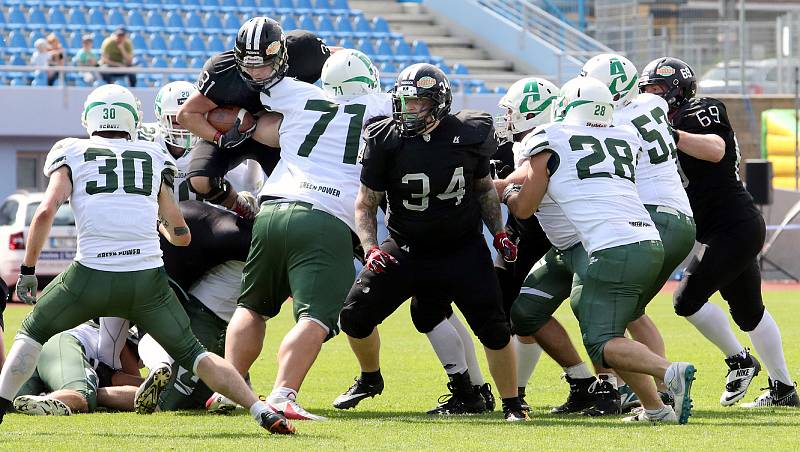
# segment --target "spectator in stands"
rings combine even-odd
[[[129,67],[133,65],[133,59],[134,51],[132,43],[128,36],[125,28],[121,27],[103,41],[101,48],[101,65],[109,67]],[[134,87],[136,83],[136,74],[120,74],[102,73],[102,78],[108,83],[113,83],[114,79],[127,76],[128,78],[130,87]]]
[[[49,59],[48,64],[51,66],[63,66],[65,59],[65,50],[57,36],[53,33],[51,33],[47,36],[46,40],[49,46]],[[49,71],[47,81],[49,86],[52,86],[60,74],[60,71]]]
[[[50,48],[45,38],[40,38],[35,41],[34,47],[35,49],[30,60],[30,65],[35,66],[42,69],[34,71],[34,77],[39,78],[48,66],[50,59],[50,54],[49,52]]]
[[[98,58],[93,49],[94,34],[86,34],[82,36],[82,48],[78,51],[73,59],[73,63],[77,66],[81,66],[94,67],[98,66]],[[83,72],[82,75],[83,80],[88,84],[92,84],[97,78],[97,74],[94,72]]]

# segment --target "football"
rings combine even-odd
[[[230,106],[220,106],[208,112],[207,117],[208,122],[215,128],[221,132],[225,133],[233,126],[237,118],[241,118],[240,131],[248,130],[255,122],[255,117],[243,108],[236,106],[228,105]]]

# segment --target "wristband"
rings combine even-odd
[[[35,266],[26,266],[22,263],[20,266],[20,274],[23,275],[34,275],[35,273]]]
[[[521,184],[510,184],[506,186],[503,192],[501,202],[507,205],[509,199],[511,195],[515,193],[519,193],[521,189]]]

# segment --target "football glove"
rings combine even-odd
[[[495,248],[502,257],[505,262],[515,262],[517,257],[517,246],[508,236],[506,232],[500,232],[494,236],[493,244]]]
[[[257,126],[257,121],[248,129],[243,132],[239,130],[241,123],[241,119],[237,118],[232,127],[225,133],[218,132],[215,137],[215,141],[218,147],[222,149],[228,149],[233,148],[239,145],[244,141],[251,137]]]
[[[375,273],[381,273],[387,270],[389,264],[393,264],[397,265],[398,261],[390,254],[380,249],[379,247],[375,246],[366,253],[366,262],[365,266],[371,271]]]
[[[504,179],[513,172],[513,168],[507,165],[501,160],[490,160],[490,174],[492,179]]]
[[[36,303],[36,294],[38,285],[38,281],[36,275],[26,275],[20,274],[16,286],[16,293],[18,298],[25,303],[31,305]]]

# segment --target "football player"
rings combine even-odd
[[[785,361],[780,332],[776,323],[764,306],[761,293],[761,277],[757,259],[765,240],[765,223],[752,198],[742,185],[739,174],[740,151],[723,102],[707,97],[696,98],[696,78],[693,69],[683,61],[667,56],[650,62],[644,69],[639,83],[642,91],[660,96],[667,102],[674,131],[683,183],[696,216],[697,238],[702,246],[689,265],[674,297],[675,313],[688,319],[700,332],[723,352],[729,371],[720,403],[725,406],[732,405],[744,397],[754,377],[759,373],[761,365],[737,339],[724,312],[716,305],[707,301],[717,290],[727,302],[734,321],[741,330],[746,331],[769,373],[769,391],[744,406],[748,408],[766,406],[800,406],[800,402]]]
[[[192,150],[189,171],[190,188],[210,202],[222,205],[247,218],[254,218],[256,211],[247,198],[240,196],[225,178],[226,173],[247,158],[256,160],[268,176],[279,160],[279,152],[251,139],[254,128],[240,133],[238,122],[224,135],[208,123],[204,115],[218,106],[235,105],[245,109],[257,117],[265,111],[259,98],[261,91],[267,91],[286,75],[313,84],[319,79],[321,68],[331,51],[321,40],[311,33],[300,30],[291,31],[285,37],[278,23],[266,17],[255,17],[244,23],[237,33],[234,49],[214,55],[206,62],[196,84],[197,90],[179,109],[177,117],[180,124],[200,138]]]
[[[3,333],[5,326],[4,327],[3,313],[6,307],[7,300],[10,300],[10,291],[7,285],[4,280],[0,279],[0,369],[2,369],[5,359],[5,348],[3,342]]]
[[[294,315],[297,322],[285,337],[278,352],[278,370],[273,390],[267,398],[268,407],[293,419],[319,420],[323,418],[307,411],[295,400],[302,382],[325,342],[339,332],[338,317],[346,295],[355,277],[352,234],[355,229],[355,205],[360,167],[358,160],[362,128],[371,118],[392,115],[392,95],[379,93],[378,71],[363,53],[345,49],[334,54],[323,69],[325,90],[298,80],[272,75],[285,73],[285,62],[266,68],[262,76],[271,80],[261,97],[265,108],[273,113],[261,117],[253,138],[274,148],[280,147],[280,161],[260,193],[273,199],[262,205],[253,227],[251,248],[244,268],[241,297],[227,330],[225,355],[242,374],[246,373],[261,351],[265,330],[265,320],[278,314],[284,301],[291,295]],[[269,28],[270,49],[284,48],[279,25],[268,18],[263,29]],[[244,59],[260,51],[245,49]]]
[[[399,75],[393,92],[394,116],[372,124],[366,131],[367,146],[362,159],[361,184],[356,205],[357,233],[365,250],[366,264],[352,288],[340,316],[341,327],[345,331],[362,370],[361,377],[341,398],[356,390],[360,381],[373,385],[383,381],[379,370],[379,338],[376,327],[412,295],[425,296],[421,301],[445,305],[454,300],[485,347],[491,370],[503,400],[504,417],[510,421],[527,420],[517,395],[515,357],[508,323],[502,310],[500,289],[482,232],[482,218],[494,236],[494,245],[507,261],[516,259],[516,247],[505,231],[496,192],[489,173],[489,158],[498,149],[491,116],[481,112],[467,111],[450,114],[452,96],[449,81],[443,72],[433,65],[421,63],[406,67]],[[450,375],[449,390],[475,411],[483,411],[486,403],[465,374]],[[376,237],[376,210],[385,194],[391,214],[388,218],[389,238],[379,246]]]
[[[651,351],[642,344],[625,337],[625,328],[647,304],[640,296],[650,288],[662,266],[664,252],[657,230],[638,196],[635,184],[635,154],[640,142],[635,130],[626,126],[610,127],[613,109],[612,97],[607,85],[592,77],[579,77],[568,82],[562,87],[555,109],[555,122],[528,136],[523,143],[523,155],[529,156],[529,172],[520,192],[508,189],[504,199],[515,216],[527,218],[537,210],[546,193],[558,204],[576,229],[589,256],[589,264],[581,278],[583,285],[577,301],[579,322],[585,347],[594,363],[615,369],[635,391],[645,409],[638,415],[628,419],[686,423],[691,413],[690,391],[696,368],[691,363],[671,363]],[[662,403],[652,379],[647,376],[663,379],[675,395],[675,409]]]
[[[90,135],[88,139],[67,138],[56,143],[46,159],[43,173],[51,178],[44,198],[33,217],[17,288],[18,298],[27,303],[36,303],[37,280],[35,266],[58,207],[68,200],[75,212],[78,234],[78,252],[74,263],[42,291],[40,300],[22,324],[9,353],[8,363],[0,374],[0,419],[11,407],[11,400],[25,381],[32,375],[43,344],[54,335],[95,317],[110,316],[127,318],[151,334],[186,368],[191,368],[209,385],[247,407],[261,427],[276,433],[293,433],[294,428],[285,418],[272,412],[261,402],[231,365],[218,356],[206,351],[190,331],[188,318],[168,285],[158,241],[159,232],[175,244],[188,245],[191,235],[173,197],[171,186],[176,170],[170,155],[156,144],[135,140],[141,116],[138,101],[128,89],[115,85],[105,85],[94,90],[86,99],[81,120]]]
[[[695,240],[695,228],[692,211],[677,168],[677,152],[669,127],[668,114],[669,108],[662,98],[648,93],[638,94],[638,72],[633,64],[622,55],[602,54],[589,59],[583,66],[581,75],[595,78],[605,83],[611,92],[614,105],[613,125],[632,125],[638,132],[644,144],[637,153],[636,176],[636,186],[639,196],[659,232],[664,248],[664,262],[657,278],[643,297],[649,301],[659,292],[676,268],[692,250]],[[666,358],[664,341],[654,323],[642,311],[638,317],[627,326],[635,340],[643,343],[660,356]],[[639,403],[627,384],[619,388],[622,398],[622,409],[626,411]],[[660,391],[667,392],[663,382],[656,379]]]

